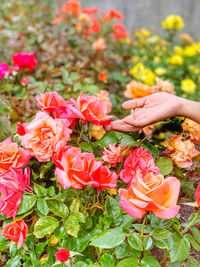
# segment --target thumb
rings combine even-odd
[[[125,109],[131,109],[142,108],[145,104],[146,97],[142,97],[144,98],[140,98],[132,100],[127,101],[122,104],[122,107]]]

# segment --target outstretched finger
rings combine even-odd
[[[132,109],[141,108],[145,105],[146,97],[142,97],[144,98],[140,98],[132,100],[127,101],[122,104],[122,107],[125,109]]]
[[[135,132],[141,129],[139,128],[141,127],[135,127],[125,123],[123,120],[116,120],[118,121],[113,121],[110,125],[105,127],[107,129],[105,130],[111,131],[126,132]]]

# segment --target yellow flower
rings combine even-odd
[[[193,43],[193,45],[198,53],[199,51],[200,53],[200,43],[199,42],[197,43]]]
[[[196,85],[193,80],[186,78],[188,79],[183,79],[185,80],[181,81],[181,90],[186,93],[188,94],[193,93],[194,93],[196,89]]]
[[[130,69],[130,73],[133,77],[142,81],[146,84],[149,85],[153,85],[155,82],[156,75],[150,70],[151,69],[145,68],[145,66],[141,63],[139,63]]]
[[[178,55],[182,56],[184,53],[184,52],[183,48],[179,46],[175,46],[174,49],[175,53]]]
[[[163,28],[166,30],[179,30],[183,28],[184,26],[184,22],[181,16],[177,15],[169,15],[165,20],[161,23]]]
[[[199,74],[199,68],[195,67],[197,66],[190,65],[189,68],[190,73],[193,74]]]
[[[183,64],[183,60],[182,56],[178,55],[174,55],[168,58],[168,62],[174,65],[182,65]]]
[[[151,36],[151,32],[148,30],[144,28],[143,28],[136,30],[134,34],[134,37],[137,38],[143,38],[146,37],[144,38]]]
[[[106,132],[103,127],[104,126],[94,125],[93,124],[92,129],[89,134],[90,138],[94,137],[96,140],[100,140],[105,134]]]
[[[164,68],[158,67],[160,68],[157,68],[153,71],[157,74],[155,75],[160,75],[158,76],[163,75],[167,72],[165,68]]]
[[[161,60],[159,56],[155,56],[153,60],[155,63],[159,63]]]
[[[125,41],[126,44],[128,45],[132,44],[132,42],[131,38],[126,38]]]
[[[192,57],[196,55],[196,50],[194,46],[190,45],[191,46],[186,46],[184,50],[184,55],[190,57]]]

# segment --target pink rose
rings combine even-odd
[[[37,60],[35,58],[35,54],[33,53],[28,53],[20,52],[22,53],[13,54],[12,56],[12,60],[15,68],[19,69],[17,70],[23,70],[21,69],[27,68],[30,72],[34,70],[34,69],[38,64]]]
[[[0,190],[1,194],[0,199],[0,210],[2,215],[7,215],[7,219],[11,217],[15,218],[17,213],[18,208],[21,202],[22,196],[22,195],[26,189],[28,192],[32,192],[32,188],[30,186],[30,169],[26,168],[23,173],[22,169],[11,168],[10,170],[6,172],[1,176],[0,183]]]
[[[20,137],[21,144],[29,151],[31,152],[31,155],[36,157],[38,161],[43,162],[51,161],[50,160],[53,154],[53,153],[57,152],[63,148],[70,139],[70,135],[72,131],[68,128],[65,120],[59,119],[54,119],[47,114],[42,112],[38,112],[35,117],[35,118],[32,122],[25,125],[25,130],[26,134]]]
[[[166,179],[160,174],[149,173],[144,176],[138,171],[136,176],[127,189],[119,189],[120,204],[123,209],[131,216],[135,218],[142,218],[147,211],[151,211],[158,217],[164,219],[169,219],[175,217],[181,207],[176,205],[178,199],[180,188],[180,183],[178,179],[174,177],[170,177]]]
[[[19,147],[18,147],[17,143],[12,142],[12,138],[8,138],[1,142],[0,145],[0,175],[6,171],[11,167],[20,168],[24,167],[29,161],[31,156],[29,151],[27,151]]]
[[[37,106],[43,110],[48,112],[52,112],[58,107],[62,106],[66,106],[67,104],[66,100],[61,97],[57,92],[47,92],[44,94],[40,94],[40,96],[36,96],[37,102],[38,102]]]
[[[17,243],[17,248],[19,249],[23,244],[23,242],[26,238],[28,232],[28,228],[24,220],[19,220],[13,223],[10,223],[4,226],[2,233],[2,235],[6,238],[11,240]]]
[[[109,150],[105,148],[104,149],[103,155],[102,159],[107,162],[112,166],[110,167],[115,167],[118,162],[122,162],[122,145],[118,145],[118,146],[117,148],[114,144],[110,144],[109,147],[110,150]]]
[[[106,114],[110,113],[112,110],[112,103],[109,97],[109,92],[108,92],[104,90],[100,90],[100,91],[97,95],[96,93],[96,97],[100,99],[105,107],[107,108],[107,110]]]
[[[124,164],[124,168],[120,173],[120,178],[126,183],[130,183],[132,179],[134,179],[136,176],[137,170],[140,170],[142,173],[144,177],[147,173],[152,172],[155,174],[159,174],[159,168],[155,166],[154,158],[153,158],[152,154],[145,149],[144,151],[142,146],[141,146],[133,150],[134,149],[132,149],[129,155],[126,159]]]
[[[0,63],[0,79],[2,79],[6,74],[9,75],[11,74],[11,70],[8,64],[4,63]]]
[[[129,35],[127,31],[126,30],[125,26],[123,24],[119,23],[115,23],[113,26],[113,31],[115,39],[119,40],[122,39],[127,38]]]

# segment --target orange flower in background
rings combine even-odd
[[[100,72],[98,76],[98,79],[101,81],[106,83],[108,79],[107,74],[106,72]]]
[[[168,80],[164,80],[160,78],[156,77],[156,85],[151,88],[155,91],[161,92],[165,92],[175,95],[175,88],[174,84],[173,84]]]
[[[194,158],[200,154],[200,151],[196,150],[194,143],[193,143],[189,140],[184,140],[182,136],[183,135],[173,135],[169,137],[168,146],[166,152],[172,160],[178,167],[183,168],[191,168],[193,165],[193,158]]]
[[[40,96],[36,96],[37,104],[37,106],[43,110],[48,112],[52,112],[58,107],[62,106],[66,106],[67,104],[66,100],[61,97],[57,92],[45,92],[45,94],[40,94]]]
[[[30,152],[18,147],[17,143],[15,143],[13,142],[11,137],[4,140],[4,141],[0,143],[0,175],[1,175],[12,167],[17,168],[21,168],[25,166],[29,161],[31,156]]]
[[[99,38],[95,41],[94,41],[92,45],[92,49],[97,50],[104,50],[106,47],[105,43],[105,39],[101,37]]]
[[[91,19],[91,26],[89,28],[89,32],[95,33],[99,33],[101,30],[101,25],[96,17],[92,16]]]
[[[80,3],[78,1],[74,0],[70,0],[70,1],[64,3],[64,4],[61,9],[61,13],[62,12],[65,14],[73,14],[74,16],[78,16],[80,12]]]
[[[189,132],[190,133],[190,137],[192,141],[196,143],[200,143],[200,124],[197,123],[187,118],[186,118],[182,125],[182,127],[185,132]]]
[[[102,159],[107,162],[112,166],[110,167],[115,167],[118,162],[122,162],[122,153],[123,151],[122,146],[120,143],[117,148],[114,144],[110,144],[109,147],[109,149],[105,148],[104,149],[103,155]],[[125,149],[127,149],[126,147]]]
[[[90,15],[95,14],[99,12],[99,8],[97,7],[94,7],[90,8],[83,8],[81,11],[81,13],[84,13]]]
[[[96,97],[100,99],[102,102],[105,108],[106,106],[107,110],[106,114],[110,113],[112,110],[112,103],[109,97],[109,92],[104,90],[100,90],[100,92],[96,94]]]
[[[112,7],[109,11],[109,15],[111,18],[115,18],[119,20],[122,20],[123,18],[123,14],[115,9],[113,8]]]
[[[97,140],[99,140],[105,135],[106,131],[105,131],[103,126],[99,125],[94,125],[93,124],[92,129],[89,133],[90,138],[92,138],[92,137],[96,139]]]
[[[19,249],[23,244],[24,240],[25,240],[28,233],[28,228],[24,220],[19,220],[13,223],[10,223],[4,226],[3,228],[2,235],[6,238],[17,243],[17,248]]]
[[[120,23],[117,23],[113,25],[113,31],[115,39],[119,40],[122,39],[127,38],[129,36],[128,32],[127,32],[125,27],[124,25]]]
[[[153,93],[155,93],[154,92],[153,88],[140,82],[138,82],[134,80],[133,80],[126,85],[126,90],[124,92],[124,96],[126,96],[128,98],[139,98],[144,97]]]
[[[152,173],[149,173],[144,176],[141,175],[140,171],[138,171],[135,179],[130,184],[127,189],[119,189],[119,195],[120,199],[119,203],[122,208],[131,216],[135,218],[142,218],[147,211],[151,211],[158,217],[162,219],[169,219],[174,217],[178,212],[180,208],[177,204],[180,188],[180,183],[178,179],[174,177],[170,177],[166,179],[160,174],[156,175]]]
[[[42,112],[38,112],[35,117],[33,121],[25,125],[25,135],[21,136],[20,139],[21,143],[27,150],[31,152],[31,155],[36,157],[39,162],[46,162],[51,160],[53,153],[59,151],[70,139],[70,135],[72,131],[68,127],[67,120],[61,119],[54,119],[46,113]]]
[[[199,184],[195,193],[195,199],[198,205],[200,206],[200,186]]]

